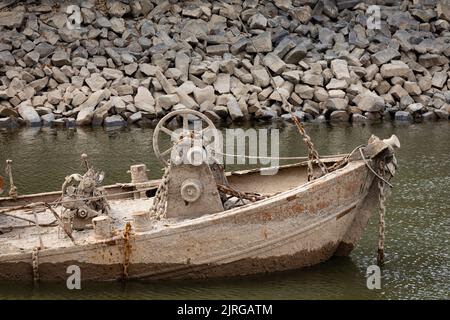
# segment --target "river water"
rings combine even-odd
[[[395,133],[403,145],[397,153],[400,169],[393,181],[394,187],[387,202],[386,233],[386,264],[382,271],[382,289],[370,291],[366,286],[365,269],[376,261],[378,215],[373,216],[359,245],[348,258],[334,258],[317,266],[306,269],[267,275],[203,281],[169,281],[153,283],[131,282],[125,283],[82,283],[82,290],[68,290],[64,283],[42,284],[37,289],[28,283],[0,283],[0,299],[178,299],[450,299],[450,122],[445,122],[405,125],[390,123],[366,125],[353,125],[331,126],[323,124],[307,124],[306,128],[315,143],[320,154],[332,154],[352,151],[355,146],[366,143],[372,133],[384,139]],[[154,156],[151,145],[153,131],[149,129],[132,128],[115,130],[92,129],[56,130],[48,128],[36,129],[29,128],[12,131],[0,131],[0,163],[5,163],[6,158],[13,159],[15,181],[20,193],[34,193],[59,189],[66,175],[81,171],[80,154],[87,153],[93,166],[106,172],[105,184],[130,181],[127,170],[131,164],[144,163],[150,168],[150,178],[157,178],[162,175],[161,166]],[[306,150],[294,126],[290,124],[271,124],[271,128],[280,128],[280,156],[297,156],[306,154]],[[227,170],[239,168],[239,166],[228,166]]]

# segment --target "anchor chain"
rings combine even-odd
[[[168,185],[169,183],[170,163],[166,168],[160,184],[157,190],[154,198],[152,207],[149,214],[157,220],[161,220],[165,216],[167,208]]]
[[[8,160],[10,159],[6,160],[6,164],[5,171],[7,176],[8,174],[9,178],[10,186],[9,195],[11,198],[16,199],[18,196],[18,192],[17,188],[14,183],[12,172],[12,160]]]
[[[38,284],[40,279],[39,274],[39,253],[40,247],[34,247],[32,253],[32,262],[33,280],[34,284]]]
[[[131,250],[130,237],[132,227],[131,226],[130,222],[127,222],[123,235],[124,243],[124,249],[123,270],[123,280],[127,279],[129,275],[128,271],[130,258],[131,254]]]
[[[385,191],[385,182],[381,179],[378,180],[379,196],[379,236],[378,243],[377,262],[379,266],[384,266],[384,253],[385,231],[385,215],[386,211],[385,202],[386,198]],[[383,178],[385,171],[384,166],[384,162],[380,161],[380,174]]]

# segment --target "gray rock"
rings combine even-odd
[[[39,61],[39,57],[40,57],[38,52],[36,51],[32,51],[28,53],[22,58],[27,66],[32,66],[38,63]]]
[[[223,119],[226,119],[228,116],[228,108],[225,106],[218,105],[213,107],[213,111],[220,117]]]
[[[87,108],[91,108],[93,111],[97,105],[102,101],[108,98],[109,98],[110,94],[109,90],[100,90],[89,95],[86,101],[83,102],[79,107],[80,110]]]
[[[90,87],[90,89],[94,92],[98,91],[106,87],[107,82],[104,78],[97,74],[93,74],[93,75],[85,80],[86,84]]]
[[[15,109],[0,105],[0,117],[18,117],[19,115]]]
[[[230,93],[230,86],[231,85],[230,78],[230,74],[223,73],[219,73],[214,83],[214,89],[220,94]]]
[[[70,58],[68,54],[65,51],[61,50],[57,50],[53,55],[51,59],[53,65],[59,67],[61,67],[65,65],[69,65],[70,63]]]
[[[140,112],[137,112],[133,113],[130,117],[129,115],[128,122],[130,123],[134,123],[142,119],[142,113]]]
[[[265,16],[259,13],[254,15],[249,18],[248,23],[251,29],[265,29],[267,25],[267,18],[265,18]]]
[[[336,78],[339,79],[350,79],[350,73],[349,75],[348,65],[347,61],[340,59],[335,59],[331,61],[331,70]]]
[[[333,111],[330,115],[330,121],[333,122],[348,122],[349,120],[349,114],[345,111]]]
[[[84,126],[92,124],[91,123],[93,118],[94,112],[95,107],[86,107],[79,112],[76,119],[76,125],[80,126]]]
[[[296,64],[307,55],[307,49],[302,45],[298,45],[290,51],[285,55],[284,60],[287,63],[292,64]]]
[[[412,114],[420,112],[424,109],[424,106],[420,103],[415,103],[410,105],[406,108],[406,112],[407,111]]]
[[[447,72],[441,71],[443,72],[436,72],[433,74],[432,81],[432,86],[442,89],[447,80]]]
[[[107,127],[111,127],[124,126],[126,125],[126,121],[119,115],[114,115],[106,117],[103,123],[104,126]]]
[[[130,12],[131,10],[130,6],[124,3],[118,1],[114,1],[110,7],[109,10],[109,14],[114,17],[121,17]]]
[[[206,52],[211,55],[216,55],[221,56],[225,53],[228,53],[229,51],[229,45],[227,44],[219,44],[217,45],[213,45],[209,46],[206,48]]]
[[[227,106],[228,110],[228,112],[232,120],[241,120],[244,116],[241,109],[239,104],[235,97],[231,95],[228,100]]]
[[[129,85],[120,85],[116,87],[115,88],[115,89],[118,95],[121,96],[129,95],[133,94],[133,87]]]
[[[262,66],[255,66],[255,67],[251,69],[251,75],[253,76],[254,82],[255,85],[262,88],[267,87],[270,83],[270,77],[268,73],[264,67]]]
[[[12,129],[10,128],[15,128],[19,127],[19,124],[16,117],[15,117],[9,116],[11,117],[1,118],[0,119],[0,128],[7,128]]]
[[[418,61],[423,67],[428,68],[435,66],[439,66],[441,65],[448,64],[449,62],[448,58],[442,55],[436,54],[431,54],[427,53],[420,56],[419,57]]]
[[[104,68],[101,73],[104,79],[109,80],[117,80],[122,78],[123,76],[123,75],[122,71],[116,69],[108,68]]]
[[[385,104],[384,99],[381,97],[373,93],[369,92],[358,95],[356,98],[357,102],[357,106],[360,110],[368,112],[376,112],[384,110]]]
[[[315,74],[315,73],[311,71],[308,71],[303,74],[302,79],[303,83],[313,86],[323,86],[323,82],[324,82],[323,76],[319,74]]]
[[[280,57],[273,53],[268,53],[263,59],[263,63],[271,70],[276,74],[280,74],[283,73],[286,68],[286,64]]]
[[[40,126],[41,124],[41,119],[39,115],[34,108],[33,108],[30,100],[28,100],[23,102],[18,106],[17,110],[19,114],[26,123],[32,126]]]
[[[286,12],[292,9],[293,8],[292,4],[292,0],[275,0],[274,3],[277,7]]]
[[[55,119],[55,115],[52,113],[48,113],[46,114],[41,116],[41,119],[44,126],[48,126],[52,124]]]
[[[137,109],[143,111],[147,112],[152,115],[156,115],[155,107],[155,101],[152,95],[148,89],[144,87],[140,86],[137,91],[137,93],[134,99],[134,103]]]
[[[347,110],[348,105],[348,101],[346,99],[338,98],[331,98],[327,100],[325,104],[325,108],[326,108],[333,111],[341,110],[339,111],[346,110]]]
[[[252,53],[258,52],[262,53],[271,52],[272,50],[272,42],[271,33],[269,32],[264,32],[252,38],[249,42],[246,47],[247,52]]]
[[[24,17],[24,12],[23,12],[15,10],[11,11],[6,11],[0,12],[0,27],[3,26],[3,27],[12,28],[18,28],[22,26],[25,16]]]
[[[403,111],[397,111],[395,114],[394,119],[397,121],[406,121],[410,122],[413,121],[413,117],[412,116],[409,112]]]
[[[121,34],[126,30],[125,27],[125,21],[123,20],[125,19],[113,17],[115,18],[110,19],[111,27],[111,29],[115,32],[119,34]]]
[[[0,52],[0,66],[7,65],[11,65],[11,66],[15,64],[15,59],[13,55],[8,51],[4,51]]]
[[[105,48],[105,51],[109,57],[113,60],[116,65],[121,66],[122,64],[122,62],[121,55],[112,48],[108,47],[109,48]]]
[[[179,103],[181,101],[180,100],[177,94],[170,94],[166,95],[162,95],[157,98],[157,102],[160,107],[164,109],[168,110],[173,106]]]
[[[402,62],[404,61],[395,60],[390,63],[386,64],[385,64],[381,67],[380,72],[383,77],[384,78],[399,77],[403,77],[408,75],[411,71],[406,63]]]
[[[35,51],[39,53],[40,58],[44,58],[50,55],[55,50],[55,46],[54,46],[49,43],[45,42],[41,42],[35,47]]]
[[[203,88],[200,88],[196,87],[193,92],[196,102],[200,105],[206,102],[213,104],[215,103],[216,97],[215,95],[213,86],[207,86]]]
[[[355,114],[352,114],[351,121],[354,123],[367,122],[368,120],[369,119],[365,116],[357,113],[353,113]]]
[[[429,111],[422,114],[422,117],[423,121],[436,121],[437,119],[437,117],[434,111]]]
[[[379,66],[388,62],[396,58],[400,57],[400,52],[390,47],[387,48],[376,53],[371,56],[372,62]]]
[[[188,76],[190,60],[189,56],[182,52],[178,52],[175,57],[175,68],[176,68],[182,72],[182,76],[181,79],[183,80],[187,80]]]

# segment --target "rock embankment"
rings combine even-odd
[[[65,1],[23,1],[7,1],[0,3],[0,127],[14,127],[22,124],[63,126],[86,125],[122,126],[127,124],[150,125],[172,110],[187,108],[199,110],[215,121],[241,121],[247,119],[270,120],[290,118],[282,104],[282,95],[295,106],[295,114],[303,121],[361,122],[391,119],[402,121],[449,119],[450,103],[449,57],[450,53],[450,0],[399,1],[395,0],[371,1],[379,6],[369,8],[370,1],[354,5],[357,0],[285,0],[263,1],[254,0],[200,1],[137,0],[109,1],[91,0]],[[269,72],[279,90],[274,90]],[[263,66],[268,65],[269,74]]]

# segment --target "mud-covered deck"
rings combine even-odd
[[[37,213],[39,228],[29,222],[8,216],[0,215],[0,252],[3,254],[23,252],[30,252],[34,247],[40,246],[39,233],[41,236],[42,242],[45,248],[69,247],[74,245],[71,241],[59,227],[55,218],[48,208],[47,210]],[[118,234],[122,232],[126,223],[132,221],[132,213],[140,211],[148,211],[152,204],[153,198],[148,199],[132,199],[116,200],[108,201],[111,207],[111,211],[110,215],[113,234]],[[95,242],[93,228],[80,231],[74,231],[72,234],[77,244],[85,244]],[[11,213],[15,216],[34,221],[34,215],[30,209],[18,210]],[[59,213],[61,208],[56,206],[55,211]]]

